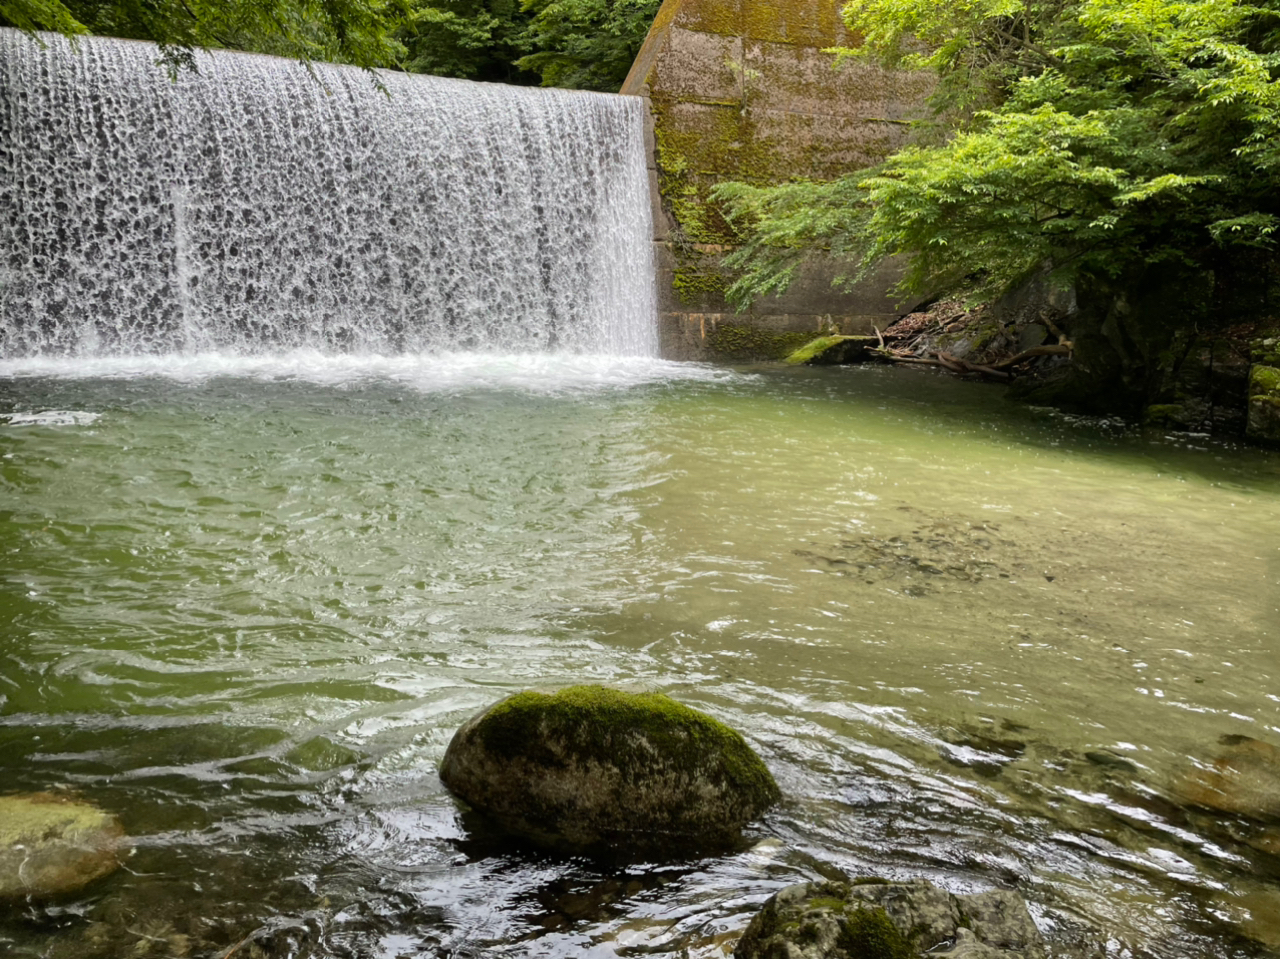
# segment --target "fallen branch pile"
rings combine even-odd
[[[1073,345],[1051,319],[1042,318],[1041,322],[1059,339],[1058,343],[1037,346],[995,359],[987,358],[985,362],[976,362],[973,358],[957,356],[935,344],[947,334],[960,334],[968,324],[969,318],[964,312],[951,312],[951,315],[913,314],[896,323],[887,331],[893,344],[886,341],[886,335],[874,326],[879,345],[869,351],[870,355],[888,362],[939,367],[960,375],[979,375],[1001,380],[1011,379],[1018,372],[1017,367],[1047,356],[1070,356]]]

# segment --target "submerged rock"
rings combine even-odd
[[[114,816],[86,802],[47,792],[0,796],[0,897],[50,896],[73,891],[113,871],[120,866],[125,844],[123,827]]]
[[[1241,735],[1227,735],[1220,739],[1221,750],[1210,762],[1193,766],[1176,777],[1172,785],[1172,792],[1181,802],[1217,811],[1242,815],[1261,820],[1280,820],[1280,749],[1265,742]]]
[[[960,959],[1045,959],[1045,944],[1020,897],[1013,893],[999,890],[975,895],[955,896],[922,879],[899,883],[859,879],[852,883],[812,882],[788,887],[769,899],[753,919],[734,950],[735,959],[913,959],[924,954]]]
[[[780,792],[768,769],[737,732],[710,717],[659,694],[634,694],[596,686],[575,686],[551,695],[526,691],[503,700],[459,728],[447,750],[439,774],[449,789],[512,833],[543,845],[581,849],[608,848],[617,851],[673,850],[729,844],[739,837],[741,828],[779,798]]]

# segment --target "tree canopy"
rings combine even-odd
[[[343,62],[367,68],[384,67],[471,79],[604,90],[618,90],[656,12],[661,0],[184,0],[0,0],[0,23],[30,32],[51,31],[71,36],[97,34],[152,41],[160,45],[162,59],[171,71],[192,66],[194,50],[210,47],[249,50],[303,60]]]
[[[866,37],[864,47],[841,55],[875,57],[885,64],[936,70],[940,81],[933,102],[946,137],[924,129],[918,141],[875,168],[829,183],[793,183],[770,189],[737,184],[719,190],[746,234],[744,245],[730,261],[744,272],[730,292],[740,303],[786,286],[800,258],[817,248],[850,262],[850,277],[889,256],[909,256],[903,291],[963,294],[986,301],[1040,275],[1075,289],[1095,326],[1126,324],[1137,354],[1167,347],[1170,330],[1220,319],[1238,292],[1275,267],[1280,225],[1280,0],[852,0],[843,11],[849,26]]]
[[[194,50],[210,47],[253,50],[307,61],[322,60],[349,63],[368,68],[395,64],[405,50],[394,33],[410,12],[409,0],[0,0],[0,22],[28,32],[51,31],[70,36],[97,34],[156,42],[160,47],[162,59],[171,71],[192,66]]]

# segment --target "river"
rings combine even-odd
[[[331,358],[295,353],[267,360],[206,357],[150,361],[13,361],[0,368],[0,770],[6,791],[70,789],[119,815],[137,847],[127,866],[70,901],[14,906],[0,916],[0,950],[16,957],[219,956],[723,956],[763,898],[787,884],[825,874],[926,876],[954,891],[1014,887],[1051,940],[1070,943],[1103,932],[1108,956],[1253,957],[1280,953],[1280,863],[1261,824],[1180,803],[1178,779],[1236,735],[1280,745],[1280,455],[1190,434],[1168,434],[1007,403],[998,389],[913,370],[734,368],[578,357]],[[739,728],[772,768],[786,796],[734,854],[688,861],[611,865],[521,851],[490,835],[443,790],[435,770],[452,733],[468,716],[514,690],[585,682],[662,691]]]

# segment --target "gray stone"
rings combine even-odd
[[[987,892],[956,897],[960,911],[980,934],[984,942],[1001,950],[1028,957],[1044,957],[1043,940],[1020,896],[1008,890],[993,890]]]
[[[505,699],[460,727],[449,745],[441,767],[441,778],[449,789],[511,833],[547,847],[665,852],[732,843],[746,824],[779,798],[779,789],[766,767],[738,733],[708,716],[661,695],[628,693],[597,686],[576,686],[551,695],[529,691]]]
[[[1048,335],[1048,330],[1044,325],[1037,323],[1031,323],[1021,329],[1018,334],[1017,351],[1022,352],[1043,345]]]
[[[924,955],[954,959],[1046,959],[1045,944],[1020,897],[1011,892],[999,891],[957,897],[922,879],[905,882],[858,881],[805,883],[785,888],[765,903],[742,936],[734,952],[736,959],[912,959]]]
[[[0,796],[0,897],[46,897],[74,891],[118,868],[127,850],[122,826],[114,816],[86,802],[48,792]]]

